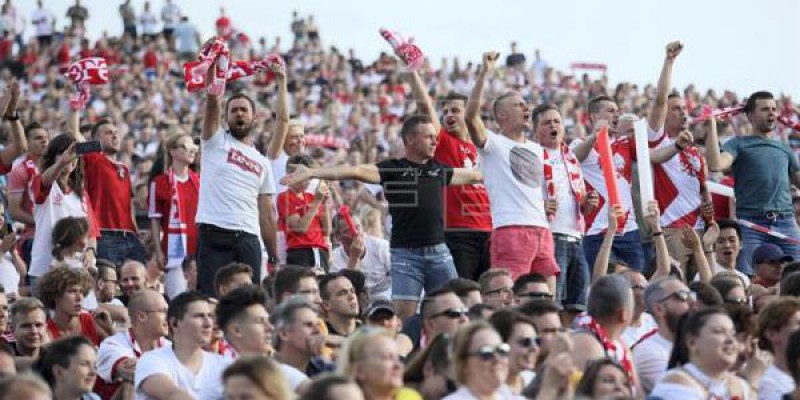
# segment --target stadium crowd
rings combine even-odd
[[[399,399],[800,399],[800,258],[798,133],[791,128],[800,115],[790,97],[761,91],[742,97],[731,91],[674,90],[671,83],[684,43],[667,43],[653,85],[612,84],[605,72],[556,71],[537,50],[527,55],[512,42],[507,55],[487,50],[478,64],[450,58],[414,66],[401,46],[368,61],[323,36],[312,16],[293,15],[289,40],[250,37],[220,8],[215,38],[201,38],[186,5],[170,0],[136,9],[128,0],[119,5],[120,31],[90,42],[85,35],[91,9],[77,0],[62,19],[40,0],[31,16],[22,15],[12,0],[0,7],[0,125],[2,190],[0,244],[0,400],[9,399]],[[101,57],[108,68],[107,84],[92,85],[87,99],[70,78],[77,61]],[[225,75],[223,59],[262,63],[264,70],[237,81]]]

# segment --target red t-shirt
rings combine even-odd
[[[124,164],[112,161],[100,153],[91,153],[84,156],[85,166],[85,178],[86,191],[96,218],[98,229],[105,229],[122,230],[132,232],[136,232],[136,226],[132,216],[132,187],[128,170]]]
[[[309,210],[310,205],[314,198],[314,194],[308,193],[297,194],[289,190],[280,193],[277,198],[277,205],[279,222],[279,226],[284,226],[287,243],[287,249],[318,248],[327,250],[327,244],[322,229],[321,210]],[[316,212],[305,234],[294,232],[286,227],[286,220],[288,216],[293,215],[305,216],[310,211]]]
[[[38,169],[34,161],[27,157],[24,161],[18,165],[9,173],[7,178],[8,184],[8,193],[22,193],[21,208],[32,215],[34,206],[31,197],[30,185],[34,176],[38,175]],[[30,225],[26,224],[20,239],[32,239],[35,231],[35,225]]]
[[[144,53],[143,59],[143,64],[146,69],[156,69],[158,66],[158,56],[154,50],[149,50]]]
[[[180,219],[186,226],[187,243],[186,248],[188,254],[196,254],[197,232],[195,219],[199,197],[199,174],[189,170],[189,178],[183,182],[177,182],[178,196],[180,204]],[[172,204],[173,191],[168,174],[161,174],[154,178],[150,188],[149,203],[149,218],[160,218],[163,235],[161,239],[162,252],[167,255],[167,242]]]
[[[81,329],[81,335],[87,338],[94,346],[98,347],[101,341],[93,317],[89,312],[82,310],[78,316]],[[52,340],[56,340],[62,337],[67,337],[64,334],[51,318],[47,318],[47,328]]]
[[[484,184],[473,184],[469,185],[446,186],[445,191],[445,228],[464,228],[488,232],[492,231],[492,223],[488,196]],[[443,127],[439,133],[437,145],[434,156],[434,160],[440,163],[453,168],[477,168],[478,155],[476,146],[472,143],[461,139],[449,133]]]

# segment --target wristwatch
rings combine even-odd
[[[4,120],[9,121],[16,121],[20,120],[20,118],[19,111],[17,111],[15,110],[13,114],[9,115],[9,114],[4,115],[3,118]]]
[[[271,265],[277,265],[279,261],[277,257],[273,255],[269,255],[267,259],[267,263]]]

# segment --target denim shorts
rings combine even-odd
[[[409,248],[391,248],[392,276],[392,300],[419,300],[423,289],[428,293],[439,289],[452,279],[457,277],[455,266],[450,252],[447,245],[443,243],[432,246]]]

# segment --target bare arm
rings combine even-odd
[[[483,179],[480,171],[471,169],[461,168],[453,168],[453,175],[451,180],[450,185],[460,185],[477,184],[482,183]]]
[[[276,240],[277,223],[276,216],[274,212],[274,203],[273,196],[268,194],[261,194],[258,196],[259,218],[259,222],[262,239],[266,248],[267,252],[269,256],[277,257],[277,238]]]
[[[143,393],[156,400],[195,400],[194,396],[178,387],[173,381],[163,374],[156,374],[147,378],[139,385]]]
[[[658,82],[655,100],[648,117],[648,124],[653,131],[659,131],[664,125],[667,112],[667,100],[669,92],[671,88],[671,81],[672,69],[675,59],[680,53],[683,47],[682,43],[676,41],[668,44],[666,48],[666,54]]]
[[[274,132],[269,142],[267,152],[267,157],[271,160],[275,160],[279,157],[284,145],[284,142],[288,133],[289,113],[289,109],[288,90],[285,69],[283,66],[272,67],[272,71],[275,75],[278,88],[278,94],[277,115]]]
[[[656,201],[651,201],[647,206],[645,220],[651,231],[652,244],[654,248],[656,256],[656,270],[651,279],[658,277],[669,275],[671,264],[667,245],[660,222],[660,210]]]
[[[286,218],[287,228],[294,232],[302,234],[306,233],[313,220],[318,213],[324,213],[324,200],[329,192],[326,183],[320,182],[315,194],[314,200],[310,203],[307,213],[301,217],[299,214],[294,214],[290,215]]]
[[[150,221],[151,230],[153,239],[152,242],[153,253],[156,257],[156,261],[163,267],[166,265],[166,261],[165,256],[161,248],[161,218],[151,218]]]
[[[433,124],[436,131],[440,131],[441,125],[435,109],[434,105],[418,72],[414,71],[408,73],[409,80],[417,105],[418,112],[429,117]]]
[[[604,120],[600,120],[595,123],[594,130],[591,134],[587,135],[585,139],[574,147],[573,151],[575,155],[579,162],[583,162],[588,156],[595,145],[597,137],[598,132],[604,127],[608,127],[608,122]]]
[[[9,193],[8,200],[9,207],[9,211],[13,219],[16,221],[24,223],[27,225],[35,225],[35,221],[32,214],[22,209],[22,202],[24,193],[19,192],[17,193]]]
[[[604,235],[603,240],[595,258],[595,262],[593,266],[592,283],[596,282],[598,279],[607,274],[608,266],[614,239],[617,229],[618,217],[622,216],[624,213],[620,204],[609,208],[608,223],[608,227]]]
[[[721,152],[719,145],[719,143],[716,120],[713,116],[709,118],[710,129],[705,142],[706,146],[706,156],[708,167],[712,172],[721,172],[726,171],[731,168],[734,159],[732,155],[726,152]]]
[[[56,162],[42,173],[42,183],[48,187],[53,184],[61,173],[62,169],[66,167],[71,161],[77,157],[75,153],[75,143],[72,143],[62,154],[57,157]]]
[[[666,146],[653,150],[649,150],[651,164],[660,164],[669,160],[681,151],[692,144],[694,141],[692,134],[687,131],[682,131],[676,138],[672,146]]]
[[[496,62],[499,57],[499,53],[495,52],[488,52],[483,54],[483,62],[480,68],[478,76],[468,101],[465,113],[465,121],[473,143],[479,148],[483,148],[487,138],[486,129],[481,119],[480,112],[486,76],[493,70]]]
[[[284,177],[281,181],[282,184],[287,185],[315,178],[322,180],[344,180],[353,179],[368,183],[380,183],[380,175],[377,166],[373,164],[360,164],[356,166],[343,165],[327,168],[318,168],[310,169],[301,165],[296,165],[294,172]]]
[[[11,121],[11,134],[8,142],[5,148],[0,153],[0,161],[5,165],[11,165],[16,158],[28,150],[28,145],[23,126],[21,120]],[[19,82],[13,81],[9,89],[10,91],[10,97],[4,112],[4,116],[12,116],[17,110],[17,105],[20,93]]]

